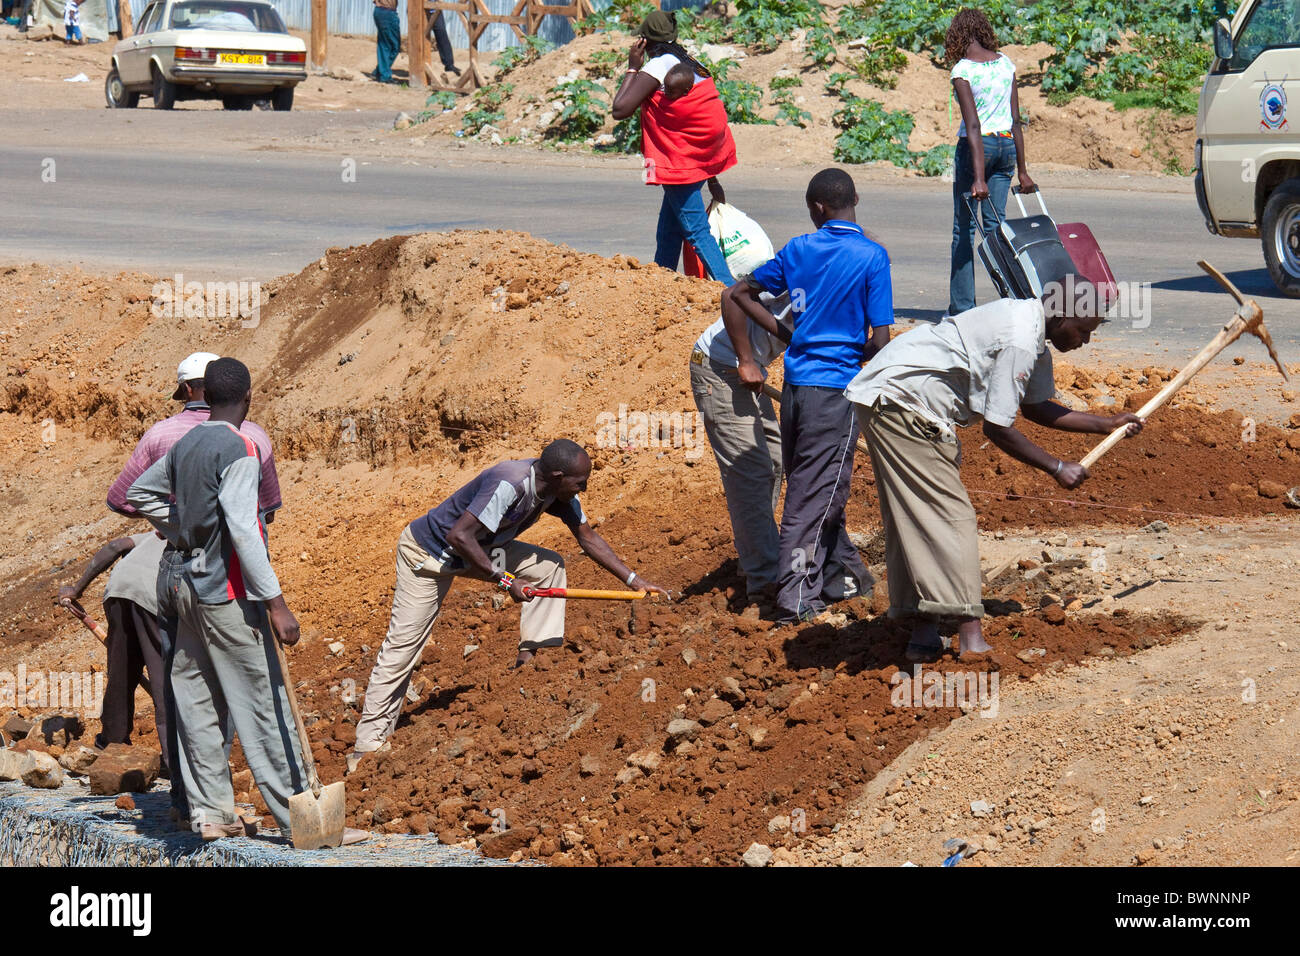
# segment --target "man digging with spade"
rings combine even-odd
[[[576,494],[585,491],[592,464],[588,455],[576,442],[560,438],[547,446],[539,458],[501,462],[484,471],[435,508],[406,526],[397,543],[396,582],[389,627],[369,678],[362,716],[357,726],[355,750],[347,758],[347,773],[353,773],[365,755],[388,747],[387,739],[395,729],[409,681],[452,584],[459,575],[494,582],[521,605],[520,639],[515,668],[527,663],[540,648],[563,645],[566,601],[560,598],[533,598],[524,587],[565,588],[565,562],[558,553],[515,540],[544,513],[557,517],[567,526],[585,554],[629,587],[666,595],[668,591],[641,578],[623,563],[606,541],[588,523]]]
[[[1071,275],[1056,283],[1049,283],[1041,299],[1002,299],[903,334],[886,345],[849,384],[844,394],[852,401],[870,450],[886,538],[886,559],[891,617],[911,617],[914,623],[906,655],[913,661],[933,661],[944,651],[937,620],[945,615],[959,619],[960,652],[989,652],[979,621],[983,614],[976,515],[960,479],[961,446],[954,429],[982,416],[984,435],[1007,454],[1054,477],[1063,488],[1075,489],[1090,475],[1080,463],[1060,459],[1039,447],[1013,426],[1019,412],[1038,425],[1068,431],[1105,434],[1127,424],[1128,438],[1140,432],[1144,421],[1131,413],[1105,416],[1070,410],[1050,400],[1056,394],[1048,342],[1063,353],[1083,347],[1101,322],[1094,296],[1068,294],[1093,287]]]

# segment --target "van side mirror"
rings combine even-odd
[[[1233,42],[1230,31],[1230,25],[1227,19],[1222,18],[1216,21],[1213,32],[1215,56],[1222,60],[1230,60],[1234,53]]]

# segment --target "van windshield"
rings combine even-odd
[[[169,25],[171,29],[206,29],[251,32],[286,33],[285,25],[276,11],[269,4],[240,2],[236,0],[191,0],[172,7]]]
[[[1231,72],[1245,69],[1266,50],[1283,47],[1300,45],[1300,5],[1291,0],[1261,0],[1235,39],[1233,55],[1227,67]]]

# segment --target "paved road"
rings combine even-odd
[[[587,251],[651,259],[658,193],[641,185],[634,170],[609,166],[484,164],[443,149],[425,166],[406,158],[365,158],[363,146],[382,134],[380,117],[294,115],[299,133],[313,123],[340,124],[356,145],[356,182],[343,181],[344,147],[285,152],[220,146],[222,124],[267,123],[272,114],[202,114],[172,118],[139,112],[144,146],[39,146],[42,130],[32,125],[0,146],[0,177],[11,190],[0,212],[0,261],[42,260],[100,267],[131,266],[167,275],[179,270],[195,278],[264,278],[297,270],[330,247],[364,243],[390,234],[459,228],[516,228]],[[1269,325],[1287,357],[1300,361],[1300,304],[1274,296],[1255,241],[1217,239],[1206,233],[1191,193],[1059,188],[1047,195],[1057,221],[1086,220],[1098,236],[1118,278],[1152,283],[1150,327],[1113,322],[1105,338],[1126,351],[1149,351],[1163,363],[1200,346],[1230,313],[1229,300],[1193,264],[1207,256],[1264,306]],[[859,217],[889,249],[894,265],[896,306],[904,317],[931,318],[945,307],[951,188],[939,182],[911,181],[863,184]],[[806,171],[741,168],[727,178],[731,199],[764,224],[777,243],[810,227],[800,195]],[[155,137],[158,123],[217,124],[216,146],[172,148]],[[55,158],[55,182],[41,182],[42,160]],[[85,124],[103,123],[106,113],[81,111]],[[46,135],[65,141],[66,118]],[[981,274],[983,299],[991,288]]]

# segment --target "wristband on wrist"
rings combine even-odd
[[[1055,469],[1052,473],[1054,477],[1058,476],[1064,464],[1062,459],[1058,459],[1058,463]]]
[[[633,581],[637,576],[637,574],[634,570],[627,579],[625,583],[629,586],[631,586]]]
[[[509,591],[515,579],[515,575],[505,570],[501,575],[497,582],[498,586],[504,590]]]

